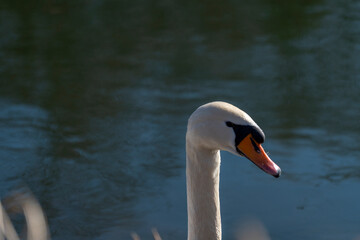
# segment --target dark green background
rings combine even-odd
[[[0,192],[2,197],[20,184],[28,185],[40,201],[47,215],[53,239],[130,239],[130,233],[135,231],[145,239],[151,239],[151,228],[156,226],[164,239],[186,239],[187,224],[185,182],[185,134],[188,115],[199,105],[214,100],[228,101],[248,112],[268,136],[264,148],[283,171],[281,179],[274,179],[260,171],[245,159],[223,153],[221,180],[221,200],[224,239],[233,239],[239,224],[250,217],[262,221],[273,239],[353,240],[360,232],[360,191],[360,121],[360,4],[356,1],[284,1],[280,0],[232,1],[112,1],[108,0],[68,1],[29,1],[0,0]]]

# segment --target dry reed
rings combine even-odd
[[[15,229],[8,214],[9,211],[12,215],[13,214],[19,213],[24,215],[26,223],[26,240],[49,240],[50,238],[47,221],[45,216],[40,205],[31,192],[26,188],[22,188],[13,192],[6,197],[0,204],[0,240],[21,240]]]

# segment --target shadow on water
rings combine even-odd
[[[269,233],[278,239],[307,239],[313,228],[337,223],[332,235],[343,237],[345,232],[352,236],[357,232],[352,228],[357,220],[341,214],[324,216],[319,213],[327,204],[321,205],[321,199],[339,185],[346,185],[344,196],[358,183],[359,115],[357,104],[359,100],[359,54],[357,54],[359,34],[359,6],[351,1],[341,4],[325,1],[244,1],[240,2],[194,1],[169,2],[165,1],[30,1],[23,3],[5,0],[0,6],[0,152],[3,166],[1,192],[5,192],[23,180],[30,186],[46,210],[53,239],[110,239],[114,227],[126,239],[132,231],[149,230],[155,223],[164,238],[184,238],[186,234],[186,204],[184,180],[184,139],[187,118],[196,107],[206,102],[219,99],[231,102],[248,112],[267,133],[267,147],[284,171],[284,177],[277,190],[280,197],[269,200],[274,209],[260,208],[258,216],[270,228]],[[240,186],[259,200],[269,186],[262,183],[247,164],[244,178],[235,173],[223,176],[224,186],[255,178],[255,188],[263,189],[256,196],[249,184]],[[243,211],[224,206],[224,236],[229,237]],[[293,224],[300,226],[291,232],[280,227],[287,224],[288,212],[293,213]],[[278,222],[270,221],[266,216],[276,212],[284,216]],[[314,200],[306,200],[304,194],[314,191],[311,187],[322,189],[314,195]],[[240,167],[233,162],[230,168],[224,160],[224,173]],[[228,198],[240,200],[241,195],[230,189]],[[313,220],[316,224],[308,224],[312,209],[315,213]],[[284,204],[283,212],[276,208],[276,201]],[[317,231],[316,239],[330,239]],[[342,224],[326,219],[345,218]],[[283,194],[297,188],[292,197]],[[345,199],[333,204],[340,208]],[[249,201],[250,210],[259,208]]]

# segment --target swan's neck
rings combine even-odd
[[[186,166],[187,186],[188,219],[188,240],[221,240],[221,218],[220,213],[219,190],[220,154],[218,150],[214,151],[194,147],[190,144],[188,142],[186,147],[187,153],[187,162]]]

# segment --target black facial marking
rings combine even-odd
[[[261,129],[258,128],[254,126],[246,125],[241,125],[235,124],[229,121],[227,121],[226,124],[226,126],[233,128],[236,137],[235,138],[235,146],[238,146],[243,139],[250,134],[251,134],[253,139],[250,140],[255,141],[260,144],[264,142],[265,138],[265,136]],[[238,152],[240,152],[237,147],[236,148]],[[256,151],[258,150],[254,147]],[[256,145],[254,142],[253,145]],[[240,154],[244,155],[243,153]]]
[[[240,155],[244,157],[247,157],[243,152],[239,150],[240,149],[236,147],[236,150],[239,154]]]
[[[228,121],[227,120],[226,125],[229,127],[233,127],[234,125],[232,122]]]

